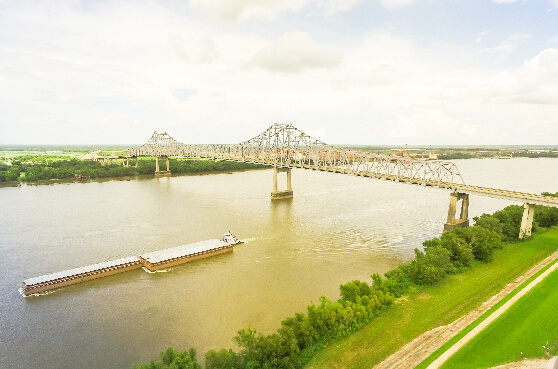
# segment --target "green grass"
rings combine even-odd
[[[519,292],[540,275],[552,266],[556,261],[555,261],[546,266],[532,276],[511,292],[491,308],[451,339],[449,340],[437,350],[417,366],[414,369],[424,369],[451,347],[476,327]],[[452,368],[451,366],[446,368]]]
[[[558,248],[558,228],[542,234],[537,234],[530,240],[525,242],[509,244],[494,255],[494,260],[490,263],[476,262],[473,268],[457,275],[452,276],[437,286],[423,288],[411,296],[403,303],[385,311],[372,322],[345,339],[335,342],[316,354],[306,368],[369,368],[378,363],[423,333],[436,327],[450,323],[479,306],[533,266]]]
[[[509,362],[514,362],[526,358],[541,358],[556,354],[558,350],[558,271],[555,270],[535,287],[513,305],[503,314],[448,360],[441,368],[448,369],[475,369],[488,368]]]

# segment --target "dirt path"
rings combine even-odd
[[[558,258],[558,251],[557,251],[539,263],[526,273],[507,285],[504,289],[477,308],[468,314],[445,326],[438,327],[423,334],[403,347],[398,351],[374,367],[374,369],[393,369],[397,368],[406,369],[415,367],[450,339],[452,338],[496,304],[521,284],[554,260]],[[523,289],[526,290],[531,284]],[[553,266],[554,269],[558,263]],[[521,294],[522,290],[516,297]],[[432,364],[429,368],[433,368]]]

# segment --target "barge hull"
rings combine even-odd
[[[170,259],[155,263],[152,263],[145,259],[140,256],[139,258],[142,260],[144,267],[151,271],[155,271],[186,263],[221,254],[228,253],[233,251],[233,246],[231,245],[220,248],[206,251],[204,251],[199,253],[186,255],[181,257]]]
[[[22,286],[23,294],[26,296],[45,292],[63,287],[72,285],[87,281],[88,281],[113,275],[132,270],[138,269],[142,267],[142,263],[138,260],[137,262],[126,265],[121,265],[80,274],[61,278],[55,280],[42,282],[37,284],[27,285],[24,281]]]

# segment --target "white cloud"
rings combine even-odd
[[[329,16],[333,15],[338,12],[343,11],[348,11],[352,9],[356,5],[364,0],[328,0],[330,1],[325,1],[322,5],[325,11],[325,14]]]
[[[486,31],[483,31],[478,34],[476,39],[475,40],[476,43],[481,43],[483,40],[484,36],[485,36],[490,32]]]
[[[190,5],[195,9],[197,9],[210,16],[219,22],[226,24],[234,24],[248,20],[272,20],[277,18],[282,12],[298,12],[312,4],[329,16],[341,11],[348,11],[364,0],[229,0],[225,1],[221,0],[191,0]],[[381,0],[382,2],[391,3],[407,3],[415,0]]]
[[[368,71],[357,73],[346,73],[341,75],[333,81],[334,86],[341,88],[354,87],[374,87],[383,86],[394,83],[397,79],[400,73],[394,65],[382,63],[380,64],[371,66]]]
[[[489,39],[481,32],[483,47],[460,42],[441,42],[432,37],[426,44],[413,35],[402,37],[391,27],[374,30],[357,23],[347,27],[345,22],[363,17],[349,13],[335,19],[334,13],[357,8],[358,0],[210,1],[208,11],[227,19],[229,23],[277,17],[273,22],[253,22],[229,27],[209,22],[191,9],[194,5],[201,9],[202,3],[176,8],[154,0],[143,0],[140,7],[132,2],[92,2],[87,10],[65,1],[48,3],[21,0],[6,6],[0,16],[0,99],[4,108],[0,111],[0,142],[99,143],[143,142],[154,129],[165,130],[187,143],[239,142],[259,133],[273,122],[290,122],[308,132],[320,132],[320,139],[329,142],[399,144],[403,142],[459,144],[474,142],[495,143],[528,140],[522,135],[501,136],[504,124],[519,128],[522,122],[551,122],[558,113],[557,49],[547,49],[514,67],[510,62],[504,67],[491,61],[514,50],[516,56],[532,40],[529,35],[514,34],[500,45],[498,53],[484,47]],[[282,12],[299,11],[301,20],[307,9],[312,16],[306,32],[287,32],[304,26],[299,23],[293,26],[289,17],[278,17]],[[384,3],[389,7],[405,6],[409,1]],[[490,35],[502,34],[499,30],[490,28]],[[276,39],[278,30],[286,32]]]
[[[390,9],[394,9],[406,6],[411,4],[417,1],[418,0],[378,0],[385,8]]]
[[[505,102],[532,104],[554,104],[558,103],[558,50],[551,48],[542,51],[534,57],[525,61],[521,67],[503,71],[497,73],[490,79],[490,86],[487,93],[493,98]]]
[[[538,55],[524,63],[524,72],[530,77],[535,79],[539,83],[545,83],[554,84],[558,83],[558,49],[550,48],[539,53]]]
[[[312,40],[309,34],[302,32],[290,32],[285,34],[275,43],[266,47],[255,54],[249,66],[256,66],[274,72],[299,73],[309,69],[326,68],[335,67],[341,63],[343,56],[341,52],[327,50]]]
[[[503,54],[507,54],[526,43],[532,36],[532,34],[526,34],[518,33],[510,36],[498,45],[489,49],[490,51]]]
[[[168,37],[175,47],[178,54],[183,60],[199,64],[210,63],[217,59],[217,51],[214,39],[203,37],[196,40],[185,40],[181,35],[172,34]]]
[[[274,19],[280,12],[287,11],[298,11],[304,6],[312,0],[284,0],[280,1],[272,0],[229,0],[225,1],[219,0],[191,0],[190,3],[192,7],[199,9],[213,17],[217,20],[226,23],[235,23],[250,19],[267,20]]]

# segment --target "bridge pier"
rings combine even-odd
[[[166,159],[166,171],[161,171],[159,165],[159,158],[160,157],[156,156],[156,165],[155,176],[170,176],[171,174],[170,168],[169,165],[169,157],[167,156],[161,156],[161,159]]]
[[[291,198],[293,197],[293,193],[291,179],[291,168],[281,167],[274,167],[273,176],[273,191],[271,194],[271,199]],[[278,172],[287,172],[287,191],[278,191],[278,185],[277,176]]]
[[[447,221],[444,225],[444,232],[453,230],[454,229],[462,227],[468,227],[469,225],[468,213],[469,199],[469,194],[463,193],[453,192],[450,196],[450,203],[448,213]],[[456,219],[457,201],[462,200],[460,215],[460,217]]]
[[[534,212],[535,204],[525,203],[524,206],[524,211],[521,224],[519,236],[520,239],[524,238],[532,236],[531,235],[531,233],[534,216]]]

